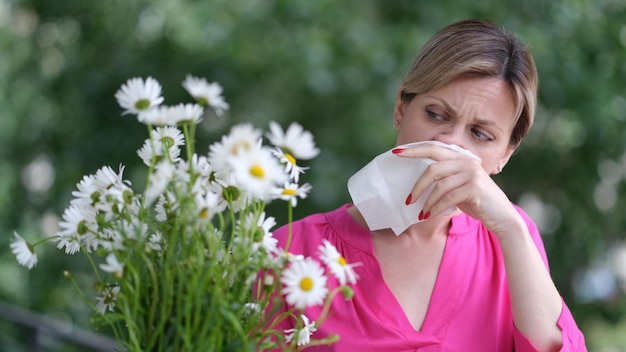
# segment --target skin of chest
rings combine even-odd
[[[428,308],[439,270],[445,247],[447,235],[442,234],[426,238],[404,235],[397,236],[388,231],[376,231],[372,233],[376,257],[379,263],[385,282],[399,303],[415,330],[421,330]]]

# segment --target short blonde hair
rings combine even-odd
[[[502,79],[510,85],[516,104],[516,122],[509,142],[514,148],[519,145],[533,123],[537,101],[538,76],[533,57],[528,47],[513,34],[506,31],[494,23],[485,20],[472,19],[456,22],[442,29],[429,40],[418,53],[406,74],[401,86],[401,100],[410,101],[417,95],[438,89],[456,79],[463,77],[493,77]]]

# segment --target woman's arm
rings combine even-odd
[[[510,225],[498,233],[493,233],[498,237],[503,255],[512,304],[514,323],[517,329],[528,338],[539,351],[558,351],[562,344],[562,332],[556,324],[561,314],[562,306],[562,300],[554,284],[524,221],[511,204],[512,212]]]
[[[488,230],[497,236],[502,250],[511,299],[515,327],[540,351],[558,351],[563,343],[562,332],[557,324],[563,307],[562,300],[553,282],[523,218],[504,193],[483,168],[478,161],[446,148],[428,145],[406,149],[397,155],[404,157],[429,158],[437,161],[430,165],[417,181],[411,193],[413,199],[417,199],[426,188],[436,180],[435,186],[425,202],[423,213],[428,213],[434,217],[450,207],[456,206],[467,214],[481,221]]]

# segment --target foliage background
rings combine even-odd
[[[198,151],[225,132],[234,123],[247,121],[264,130],[271,119],[285,126],[296,120],[314,133],[321,155],[311,163],[305,180],[314,186],[313,194],[296,208],[296,217],[332,209],[350,200],[345,186],[348,178],[376,155],[394,145],[391,111],[399,83],[414,54],[435,31],[453,21],[469,17],[491,18],[519,35],[533,50],[540,74],[540,105],[535,126],[517,154],[497,180],[513,200],[529,211],[542,230],[554,279],[586,335],[590,351],[626,350],[626,216],[626,128],[626,2],[622,0],[533,0],[441,1],[381,0],[344,1],[270,0],[124,0],[90,1],[0,0],[0,235],[0,299],[89,328],[89,316],[61,272],[68,268],[89,285],[82,257],[68,258],[51,245],[38,247],[40,263],[31,273],[17,266],[8,246],[14,229],[32,241],[55,232],[55,223],[70,199],[70,193],[82,176],[106,165],[127,164],[125,175],[139,186],[144,178],[136,152],[146,136],[145,127],[121,113],[113,94],[127,78],[152,76],[162,83],[167,104],[190,101],[180,84],[188,72],[222,84],[231,109],[226,119],[205,121],[198,135]],[[26,345],[17,328],[0,320],[0,348],[22,351]],[[57,350],[58,342],[48,341],[48,349]],[[282,208],[272,214],[280,218]]]

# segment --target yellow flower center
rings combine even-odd
[[[151,103],[149,99],[140,99],[135,102],[135,108],[138,110],[145,110],[149,108],[151,104]]]
[[[81,220],[77,225],[76,233],[80,235],[82,235],[86,234],[89,230],[85,220]]]
[[[294,156],[288,153],[285,153],[284,155],[286,159],[287,159],[290,164],[296,165],[296,161],[295,157],[292,157]]]
[[[346,266],[347,264],[347,262],[343,256],[340,256],[338,260],[339,264],[342,266]]]
[[[300,288],[304,291],[310,291],[313,287],[313,280],[307,276],[300,281]]]
[[[296,190],[295,189],[285,188],[284,190],[283,188],[282,194],[285,195],[292,196],[296,194]]]
[[[241,194],[240,190],[234,186],[228,186],[222,189],[222,196],[225,200],[234,202],[238,200]]]
[[[209,99],[207,97],[201,96],[197,96],[196,98],[199,104],[204,106],[209,105]]]
[[[168,136],[165,136],[160,139],[160,140],[164,147],[164,148],[169,150],[174,144],[175,142],[173,138]]]
[[[264,170],[261,166],[257,165],[255,165],[250,168],[250,174],[255,177],[259,178],[263,178],[264,174]]]
[[[209,213],[209,209],[207,208],[203,208],[200,213],[199,216],[200,218],[205,219],[208,217]]]
[[[257,243],[258,243],[264,240],[265,234],[264,230],[261,228],[257,227],[254,231],[252,235],[253,241]]]
[[[232,154],[234,155],[238,155],[238,151],[240,148],[244,150],[246,150],[250,149],[250,144],[245,141],[240,141],[238,142],[233,144],[231,151]]]

